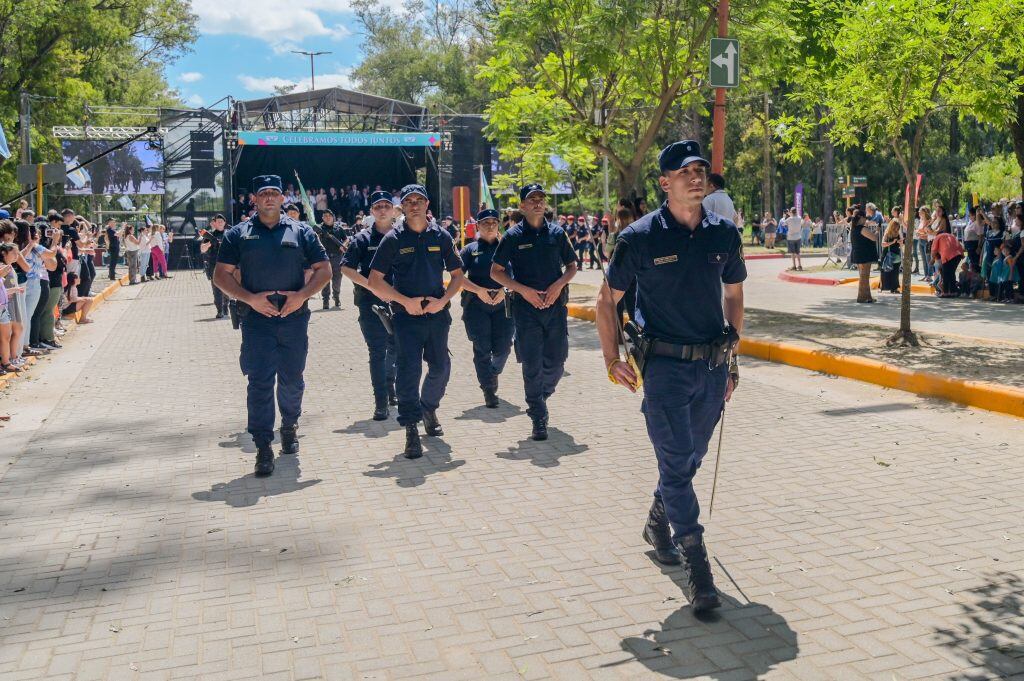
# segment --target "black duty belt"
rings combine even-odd
[[[682,345],[670,343],[658,340],[653,340],[651,347],[651,352],[655,355],[690,361],[703,361],[714,357],[719,351],[719,346],[708,344],[698,344]]]

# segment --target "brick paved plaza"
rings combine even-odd
[[[606,382],[593,325],[572,321],[569,371],[552,403],[552,439],[530,442],[518,365],[509,363],[498,411],[481,408],[461,320],[451,329],[456,366],[440,415],[447,435],[425,439],[426,457],[413,462],[398,456],[405,440],[395,421],[372,423],[366,355],[345,283],[343,311],[314,312],[300,455],[279,459],[272,479],[253,478],[253,446],[244,431],[244,380],[238,369],[239,334],[214,316],[206,278],[179,273],[174,279],[121,290],[96,313],[97,323],[69,335],[66,349],[0,396],[0,411],[14,418],[0,433],[0,671],[1,679],[571,679],[1024,679],[1024,502],[1024,425],[1017,420],[793,369],[747,361],[742,385],[728,412],[715,515],[706,518],[713,466],[698,476],[713,570],[727,602],[715,619],[697,621],[676,586],[681,573],[652,563],[640,535],[656,476],[637,398]]]

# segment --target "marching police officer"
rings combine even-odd
[[[699,522],[699,507],[692,483],[714,430],[739,378],[734,364],[728,362],[743,325],[743,287],[746,271],[739,232],[731,222],[702,208],[709,164],[702,156],[698,142],[686,140],[669,145],[659,154],[660,184],[668,199],[659,209],[644,216],[620,233],[597,304],[598,331],[610,380],[635,392],[642,378],[644,392],[643,411],[658,463],[659,481],[643,535],[661,563],[678,564],[681,556],[687,575],[687,595],[695,612],[719,607],[720,601],[713,580]],[[619,354],[620,323],[615,306],[633,282],[637,284],[635,321],[642,330],[639,339],[641,376]]]
[[[354,282],[354,301],[359,311],[358,322],[369,352],[369,367],[371,383],[374,392],[375,406],[372,418],[379,421],[386,420],[389,415],[388,404],[398,404],[395,391],[396,369],[396,350],[394,337],[384,325],[379,315],[384,312],[386,303],[369,290],[368,279],[371,262],[383,238],[393,227],[395,211],[392,195],[385,191],[377,191],[370,195],[370,212],[374,219],[374,225],[361,230],[350,241],[341,264],[341,272]],[[390,284],[390,275],[384,279]]]
[[[298,452],[297,429],[304,387],[303,374],[308,347],[309,298],[319,292],[330,278],[331,270],[324,248],[311,228],[281,214],[283,199],[281,180],[276,174],[253,178],[258,213],[228,230],[222,240],[213,281],[224,293],[238,301],[243,320],[240,365],[248,380],[248,429],[257,447],[256,476],[267,476],[273,473],[274,386],[276,377],[278,405],[281,413],[282,453],[293,454]],[[241,282],[234,279],[235,270],[240,270]],[[307,284],[306,270],[312,270]]]
[[[229,312],[229,299],[212,281],[222,240],[225,233],[226,221],[223,215],[217,213],[210,222],[211,230],[206,232],[200,244],[200,251],[206,258],[204,269],[207,277],[211,282],[216,312],[215,319],[225,318]]]
[[[406,428],[405,456],[411,459],[423,456],[417,425],[422,418],[428,436],[444,435],[436,414],[451,374],[447,340],[452,318],[447,307],[463,283],[463,266],[449,233],[427,219],[428,196],[424,186],[412,184],[402,188],[400,196],[405,219],[383,238],[372,261],[368,285],[380,298],[390,301],[394,313],[393,324],[397,349],[397,370],[398,422]],[[446,268],[451,273],[451,279],[446,289],[443,283],[443,272]],[[420,389],[423,360],[427,362],[428,372]],[[384,278],[389,274],[393,277],[390,285]]]
[[[342,228],[336,225],[334,213],[329,209],[322,212],[322,225],[314,228],[326,250],[332,270],[332,276],[330,282],[322,291],[323,309],[329,309],[329,303],[333,289],[334,308],[340,308],[340,290],[342,278],[341,264],[345,249],[346,234]]]
[[[553,393],[564,371],[564,364],[568,354],[567,302],[568,298],[567,285],[577,272],[577,260],[567,235],[559,226],[546,220],[546,194],[540,184],[527,184],[520,191],[520,211],[525,219],[509,229],[500,242],[493,257],[491,276],[494,281],[513,292],[512,310],[515,327],[517,357],[522,364],[528,413],[533,423],[532,440],[547,440],[548,411],[546,401]]]
[[[462,293],[463,319],[468,336],[473,345],[474,366],[480,387],[484,394],[486,408],[495,408],[500,405],[497,395],[498,379],[511,351],[514,326],[505,313],[505,296],[503,288],[491,278],[491,267],[498,242],[499,213],[492,209],[484,209],[476,215],[476,239],[464,247],[460,254],[466,273]]]

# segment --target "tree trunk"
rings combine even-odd
[[[952,157],[958,157],[960,153],[961,142],[961,138],[959,126],[959,118],[956,111],[951,111],[950,116],[949,139],[949,152]],[[959,198],[959,184],[955,175],[950,186],[950,210],[954,212],[958,212]],[[959,162],[957,159],[957,167],[959,171]]]
[[[819,123],[819,133],[823,142],[822,151],[822,182],[820,187],[822,200],[822,218],[827,224],[830,220],[835,207],[834,202],[834,163],[835,157],[833,144],[828,134],[831,126],[824,126]],[[819,108],[819,122],[823,113]]]
[[[771,189],[772,165],[769,104],[770,104],[769,93],[765,92],[764,95],[763,105],[764,109],[763,114],[764,118],[763,141],[763,167],[762,190],[762,212],[768,212],[774,214],[772,203]]]
[[[1021,186],[1022,196],[1024,196],[1024,95],[1020,95],[1015,98],[1014,105],[1015,116],[1010,121],[1009,125],[1015,156],[1021,171]]]
[[[905,180],[909,189],[905,194],[904,216],[906,223],[906,237],[904,243],[902,258],[901,285],[900,329],[888,339],[888,345],[902,344],[917,347],[919,343],[915,333],[911,329],[910,311],[911,307],[912,270],[914,247],[914,224],[913,220],[914,208],[910,203],[913,199],[919,161],[914,159],[910,173],[905,170]]]

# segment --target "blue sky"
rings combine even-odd
[[[193,10],[198,17],[198,37],[193,46],[193,51],[165,69],[169,85],[179,91],[186,102],[193,106],[209,106],[228,94],[238,99],[258,98],[271,94],[275,85],[298,83],[298,90],[309,89],[309,58],[288,52],[293,49],[333,52],[316,58],[316,88],[331,86],[350,86],[350,70],[359,60],[361,35],[345,0],[201,0],[192,0]],[[391,0],[386,4],[397,5],[397,0]]]

